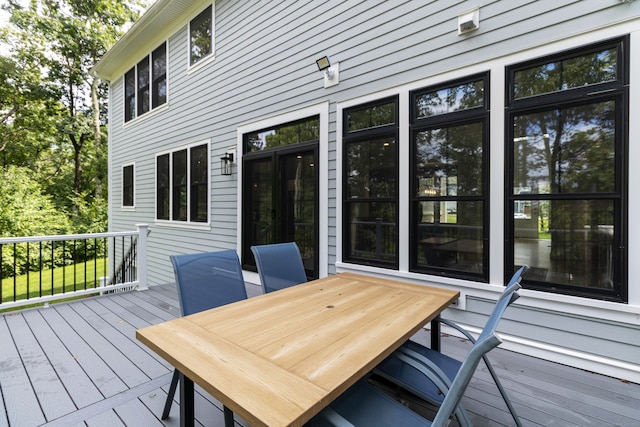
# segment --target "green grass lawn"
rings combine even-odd
[[[106,262],[104,258],[92,260],[85,263],[81,263],[53,269],[46,269],[39,272],[33,272],[16,277],[14,286],[14,278],[7,278],[2,280],[2,302],[14,301],[14,295],[16,300],[20,300],[37,297],[63,293],[63,287],[65,292],[71,292],[75,290],[80,290],[98,287],[100,277],[106,276]]]

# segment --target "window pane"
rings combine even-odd
[[[374,105],[359,109],[352,109],[346,114],[347,132],[370,129],[392,124],[396,123],[396,105],[394,101],[382,104]]]
[[[147,57],[137,65],[137,86],[138,116],[150,110],[149,109],[149,57]]]
[[[165,154],[157,157],[157,162],[156,171],[157,175],[156,204],[157,219],[169,220],[170,218],[169,211],[170,213],[170,183],[169,154]]]
[[[530,207],[528,218],[516,219],[513,232],[515,240],[514,261],[515,266],[527,264],[532,268],[526,275],[524,279],[590,288],[613,289],[614,240],[614,202],[610,200],[533,200],[528,202]]]
[[[251,184],[248,206],[250,214],[250,220],[244,224],[245,230],[251,237],[249,246],[253,245],[273,243],[275,235],[274,222],[273,224],[275,207],[273,203],[273,194],[274,190],[273,185],[273,164],[271,159],[259,159],[247,163],[248,172],[248,179]]]
[[[122,194],[122,206],[134,206],[134,169],[133,165],[123,166],[123,173],[122,177],[123,181]]]
[[[260,151],[283,146],[305,142],[319,141],[319,117],[314,117],[303,121],[295,122],[272,128],[263,130],[245,135],[245,148],[247,153],[250,152]]]
[[[172,204],[173,208],[172,213],[172,219],[179,221],[187,221],[187,150],[182,150],[173,153],[173,159],[172,170],[173,174],[172,183]]]
[[[191,196],[190,205],[191,213],[190,220],[196,222],[207,222],[208,216],[208,196],[207,192],[208,176],[207,145],[202,145],[197,147],[192,148],[190,152],[190,184]]]
[[[190,64],[193,65],[206,56],[212,53],[212,6],[210,6],[206,9],[190,22]]]
[[[136,117],[136,85],[135,68],[133,68],[125,74],[125,122],[129,121]]]
[[[313,270],[313,256],[316,246],[315,224],[316,200],[316,169],[314,151],[299,153],[280,157],[281,195],[283,199],[281,216],[280,220],[282,224],[281,237],[286,241],[295,241],[298,245],[306,267]]]
[[[441,267],[468,272],[481,273],[483,269],[483,201],[419,201],[417,205],[418,220],[417,229],[417,267]]]
[[[550,62],[515,72],[513,85],[514,99],[516,99],[548,93],[617,80],[617,51],[614,47],[559,61]]]
[[[424,92],[415,96],[415,118],[419,119],[442,114],[484,106],[484,80],[478,80],[478,81],[461,84],[457,86],[449,87],[434,91]]]
[[[377,202],[368,202],[347,203],[349,223],[348,224],[349,230],[347,234],[349,238],[349,257],[371,261],[396,262],[397,248],[397,215],[395,203]]]
[[[616,127],[615,101],[608,101],[517,116],[514,119],[514,174],[513,178],[514,194],[546,194],[615,192],[615,137]]]
[[[166,43],[164,43],[152,53],[152,108],[155,108],[160,105],[166,103],[167,88],[166,73]]]
[[[345,172],[347,177],[346,198],[396,198],[396,182],[397,178],[396,161],[396,144],[394,138],[382,138],[366,141],[349,143],[346,147]]]
[[[416,133],[415,139],[416,197],[423,197],[482,195],[483,187],[483,122],[421,131]]]

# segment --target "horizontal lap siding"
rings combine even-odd
[[[623,324],[605,320],[554,311],[522,306],[516,303],[508,308],[498,328],[499,332],[545,344],[552,345],[602,357],[640,365],[640,353],[638,349],[638,338],[640,334],[640,325]],[[478,326],[483,326],[495,305],[495,301],[478,298],[468,297],[466,311],[448,310],[447,316],[461,323]]]
[[[170,254],[237,247],[237,168],[231,177],[220,175],[220,156],[237,145],[237,127],[329,100],[329,147],[328,160],[328,247],[320,249],[328,252],[329,272],[335,272],[336,248],[342,241],[336,234],[340,220],[337,216],[337,186],[341,178],[335,173],[342,154],[336,152],[336,103],[400,87],[418,86],[422,80],[438,83],[451,78],[443,75],[458,70],[464,76],[466,68],[483,69],[483,63],[516,53],[543,47],[547,44],[628,18],[624,11],[633,9],[637,16],[637,2],[629,5],[616,0],[535,0],[485,1],[480,7],[480,31],[461,36],[457,34],[457,15],[477,6],[477,2],[458,0],[419,1],[266,2],[216,1],[216,29],[215,58],[198,69],[187,70],[187,16],[178,31],[167,36],[169,52],[169,102],[162,112],[152,113],[126,127],[122,127],[123,81],[121,77],[112,82],[110,135],[112,143],[111,218],[113,230],[128,230],[141,221],[152,225],[149,240],[149,283],[154,284],[173,282],[173,273],[169,260]],[[155,181],[154,162],[156,153],[211,139],[211,231],[155,226]],[[638,362],[637,348],[628,344],[638,332],[637,327],[555,312],[517,307],[509,309],[519,317],[509,315],[502,326],[510,333],[524,338],[607,357]],[[120,211],[120,167],[133,159],[136,163],[136,208],[134,212]],[[325,90],[314,60],[325,55],[340,63],[340,84]],[[483,325],[489,306],[470,297],[466,311],[454,314],[477,326]],[[492,99],[493,114],[501,114],[502,100]],[[495,189],[490,196],[502,198],[501,189]],[[540,48],[540,55],[554,53]]]

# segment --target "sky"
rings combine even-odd
[[[5,11],[1,9],[0,10],[0,27],[4,27],[8,23],[9,17],[10,15]],[[0,54],[4,54],[8,53],[8,48],[0,42]],[[6,0],[0,0],[0,7],[5,6],[3,5],[7,4]]]

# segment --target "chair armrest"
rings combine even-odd
[[[317,415],[321,416],[334,426],[337,427],[355,427],[355,426],[338,413],[329,406],[328,406]]]
[[[455,329],[461,333],[468,339],[470,340],[472,344],[476,342],[476,339],[465,329],[459,325],[452,321],[438,317],[436,319],[437,321],[450,327]]]
[[[451,381],[444,371],[439,366],[429,359],[414,351],[401,346],[392,356],[397,358],[417,370],[426,377],[441,391],[443,395],[446,395],[451,385]]]

